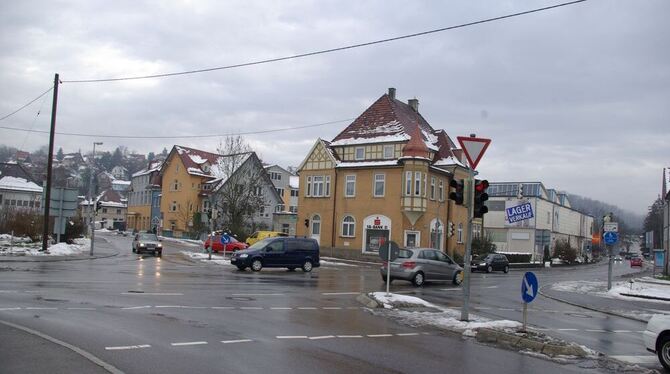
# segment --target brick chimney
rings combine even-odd
[[[414,111],[418,113],[419,101],[418,99],[414,98],[415,99],[410,99],[408,100],[408,104]]]
[[[388,88],[388,95],[390,99],[395,99],[396,95],[396,89],[392,87],[390,88]]]

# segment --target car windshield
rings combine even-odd
[[[488,255],[484,258],[480,260],[482,261],[487,262],[489,261],[492,261],[494,259],[494,255]]]
[[[398,258],[411,258],[413,254],[414,253],[410,250],[402,249],[399,250]]]
[[[145,234],[140,234],[139,239],[139,240],[148,241],[158,241],[157,235],[156,234],[144,233]]]
[[[261,249],[263,248],[273,240],[273,238],[267,238],[259,241],[250,246],[248,249]]]

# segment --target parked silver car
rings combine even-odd
[[[416,286],[421,286],[427,281],[449,281],[456,285],[461,285],[463,278],[463,269],[445,254],[438,250],[429,248],[413,248],[409,249],[400,249],[398,258],[391,262],[390,280],[400,279],[412,282]],[[381,276],[383,281],[387,281],[387,264],[385,261],[380,270]]]
[[[162,257],[162,244],[156,234],[150,233],[137,233],[134,237],[132,244],[132,252],[140,254],[143,252],[151,252],[155,256]]]

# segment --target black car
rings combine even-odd
[[[507,274],[509,270],[509,262],[506,256],[501,254],[495,254],[491,253],[493,254],[488,254],[485,258],[481,259],[476,259],[471,262],[471,271],[485,271],[489,273],[493,271],[502,271]]]
[[[256,242],[247,249],[235,252],[231,258],[231,264],[237,266],[239,270],[245,270],[248,266],[254,271],[259,271],[264,267],[284,267],[290,270],[294,270],[299,267],[305,272],[310,272],[312,268],[320,266],[319,251],[319,244],[315,239],[305,238],[277,237],[271,237]]]

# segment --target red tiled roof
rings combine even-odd
[[[206,172],[202,171],[201,167],[202,163],[197,163],[193,160],[199,158],[205,160],[211,166],[216,164],[218,159],[219,159],[220,155],[192,148],[176,145],[175,145],[173,149],[177,153],[188,172],[191,173],[192,168],[200,170],[199,174],[211,174]]]
[[[429,158],[429,151],[424,141],[418,126],[415,126],[411,134],[411,138],[406,145],[403,150],[403,157],[418,157]]]
[[[107,189],[99,196],[98,200],[103,202],[107,202],[122,203],[121,198],[122,200],[122,196],[116,191],[112,189]]]

